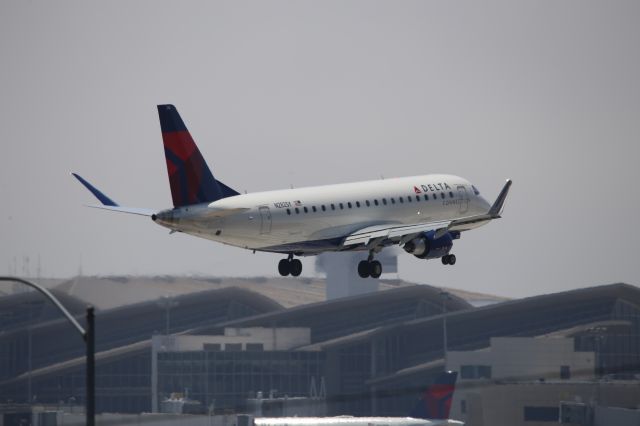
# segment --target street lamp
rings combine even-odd
[[[439,294],[442,300],[443,327],[443,357],[445,364],[445,369],[447,368],[446,364],[447,358],[447,350],[448,346],[447,341],[447,307],[446,305],[448,300],[452,299],[451,298],[449,293],[443,290],[441,290]]]
[[[71,314],[49,290],[35,283],[16,277],[0,276],[0,281],[21,283],[35,289],[41,293],[55,305],[59,310],[81,335],[86,344],[86,360],[87,364],[86,369],[86,422],[87,426],[95,426],[95,346],[94,323],[94,308],[91,306],[87,307],[86,313],[87,327],[86,331]]]

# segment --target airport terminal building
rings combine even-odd
[[[443,297],[440,289],[424,285],[404,285],[378,292],[287,308],[263,295],[248,290],[233,288],[205,291],[177,297],[168,322],[167,307],[151,301],[97,312],[97,409],[101,412],[147,412],[160,410],[163,402],[177,394],[187,394],[207,412],[238,413],[247,411],[247,401],[260,393],[291,397],[323,398],[329,415],[384,416],[406,416],[423,388],[446,367],[459,370],[460,381],[453,411],[473,425],[472,415],[483,403],[488,406],[490,398],[479,389],[495,391],[508,383],[513,394],[527,382],[527,394],[535,385],[604,384],[615,378],[615,386],[638,385],[635,374],[640,373],[640,288],[625,284],[612,284],[474,307],[459,297]],[[17,315],[10,320],[4,319],[0,336],[0,401],[82,402],[85,393],[83,345],[63,321],[42,315],[39,322]],[[505,376],[508,366],[501,360],[527,353],[522,347],[559,355],[524,377]],[[514,417],[555,415],[547,406],[524,406]],[[17,309],[25,303],[37,303],[23,295],[0,298],[4,310]],[[638,393],[620,392],[620,404],[640,404]],[[522,355],[522,362],[530,366],[534,362]],[[79,313],[82,304],[78,302],[74,313]]]

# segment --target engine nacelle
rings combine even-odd
[[[435,231],[430,231],[406,243],[402,248],[406,251],[421,259],[428,259],[439,258],[448,254],[453,246],[453,237],[450,232],[437,239],[434,239]]]

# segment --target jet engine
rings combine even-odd
[[[430,231],[406,243],[403,247],[405,251],[421,259],[431,259],[443,257],[448,254],[452,247],[454,236],[448,233],[438,239],[434,238],[435,234],[435,231]]]

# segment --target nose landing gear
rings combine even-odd
[[[294,259],[292,254],[290,254],[287,259],[281,259],[278,264],[278,270],[281,276],[286,276],[291,275],[295,277],[299,276],[302,271],[302,262],[298,259]]]

